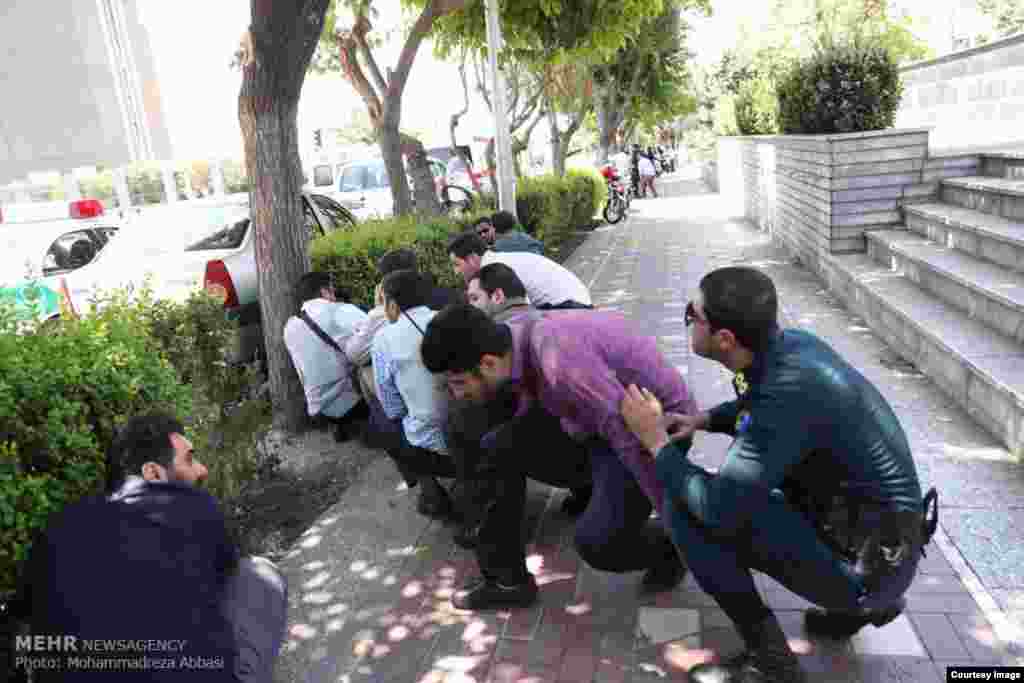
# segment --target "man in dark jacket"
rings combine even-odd
[[[622,407],[623,418],[653,458],[666,495],[662,514],[678,548],[685,554],[696,579],[734,622],[749,648],[743,656],[719,665],[694,667],[688,674],[695,683],[796,683],[805,677],[777,620],[756,590],[750,570],[764,572],[792,591],[822,608],[807,611],[804,625],[811,634],[845,639],[870,623],[879,627],[894,620],[903,610],[903,595],[914,578],[922,548],[935,528],[925,518],[933,491],[924,499],[910,448],[899,420],[878,390],[824,342],[806,331],[777,327],[777,296],[771,278],[751,267],[726,267],[704,276],[698,296],[688,304],[685,315],[694,354],[718,361],[733,372],[737,398],[695,415],[663,415],[658,401],[642,387],[629,386]],[[686,459],[695,429],[727,434],[735,438],[720,469],[713,474]]]
[[[509,211],[499,211],[492,216],[491,221],[495,234],[495,238],[491,249],[496,252],[506,252],[527,251],[544,256],[544,243],[520,230],[516,218]]]
[[[54,680],[182,681],[190,680],[271,682],[274,661],[284,638],[287,604],[285,583],[275,567],[263,558],[241,558],[228,533],[223,513],[213,497],[195,485],[206,477],[207,470],[197,459],[179,421],[157,414],[132,418],[119,433],[108,455],[110,495],[72,503],[54,518],[32,548],[26,567],[25,600],[28,606],[32,634],[74,636],[78,642],[95,639],[148,643],[146,650],[131,649],[123,643],[110,651],[64,652],[64,671],[54,672]]]

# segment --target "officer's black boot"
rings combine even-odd
[[[881,627],[895,620],[903,611],[905,607],[905,600],[901,598],[891,606],[878,609],[854,610],[826,610],[819,608],[811,608],[806,611],[804,621],[805,629],[809,635],[835,639],[848,639],[858,632],[862,628],[870,624]]]
[[[746,627],[739,627],[747,646],[746,651],[719,664],[701,664],[689,670],[689,679],[695,683],[806,683],[806,676],[797,658],[789,649],[786,638],[774,614],[770,613],[759,622]]]

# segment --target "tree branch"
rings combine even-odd
[[[383,93],[387,91],[387,83],[384,78],[377,62],[366,39],[366,33],[372,29],[367,19],[366,26],[366,30],[353,33],[361,54],[365,60],[378,93]]]
[[[537,110],[540,103],[542,92],[542,88],[538,87],[528,100],[522,111],[513,117],[512,130],[516,130],[524,124]]]
[[[478,54],[474,61],[474,70],[477,86],[477,90],[481,96],[489,110],[493,113],[493,106],[490,99],[490,94],[486,86],[486,73],[482,55]]]
[[[369,29],[370,24],[364,13],[359,15],[356,19],[354,26],[348,31],[339,33],[339,55],[345,77],[366,103],[371,122],[375,128],[379,127],[383,114],[383,108],[380,97],[366,77],[359,63],[357,54],[360,40],[357,35],[361,33],[365,42],[365,34]]]
[[[418,50],[423,40],[429,34],[435,20],[441,17],[465,7],[469,0],[431,0],[418,17],[403,47],[398,60],[398,64],[391,77],[386,93],[388,98],[395,97],[400,98],[402,94]]]

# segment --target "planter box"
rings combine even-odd
[[[928,129],[912,128],[829,135],[763,136],[720,138],[718,142],[718,187],[734,210],[742,209],[746,218],[790,247],[794,247],[807,262],[817,262],[821,253],[865,252],[865,231],[888,228],[901,224],[901,209],[905,201],[920,201],[935,170],[927,165]]]

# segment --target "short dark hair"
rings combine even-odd
[[[485,224],[490,225],[494,225],[490,216],[482,216],[471,223],[468,229],[476,232],[479,230],[480,226]]]
[[[418,271],[418,260],[416,254],[413,250],[406,248],[401,248],[389,252],[380,258],[377,265],[378,272],[382,278],[393,272],[400,270],[409,270]]]
[[[184,436],[185,430],[183,424],[176,418],[166,413],[156,412],[149,414],[133,417],[119,430],[106,454],[108,492],[112,492],[130,475],[141,475],[141,467],[148,462],[154,462],[168,469],[173,465],[174,451],[170,436],[176,433]]]
[[[522,297],[527,296],[525,286],[512,268],[503,263],[494,262],[482,267],[473,279],[479,279],[480,287],[489,295],[493,294],[497,289],[501,289],[507,298]]]
[[[421,347],[422,361],[431,373],[472,371],[477,369],[484,354],[504,355],[512,350],[512,333],[507,325],[494,322],[486,313],[469,304],[453,304],[446,307],[429,321]]]
[[[717,269],[705,275],[699,285],[703,298],[704,312],[708,320],[716,329],[729,329],[744,347],[752,351],[760,351],[765,347],[778,327],[777,319],[778,307],[776,288],[771,278],[761,271],[752,267],[732,266]]]
[[[332,278],[329,273],[317,271],[307,273],[301,277],[296,286],[295,290],[300,304],[320,297],[322,288],[332,289]]]
[[[431,286],[421,274],[413,270],[406,269],[392,272],[384,278],[381,287],[386,301],[394,301],[402,312],[421,306],[428,305]]]
[[[448,253],[453,254],[458,258],[463,259],[467,258],[470,254],[482,255],[489,249],[483,239],[474,231],[467,231],[458,235],[452,239],[448,246]]]
[[[514,215],[507,211],[498,211],[491,217],[491,222],[497,233],[502,234],[515,230],[519,224]]]

